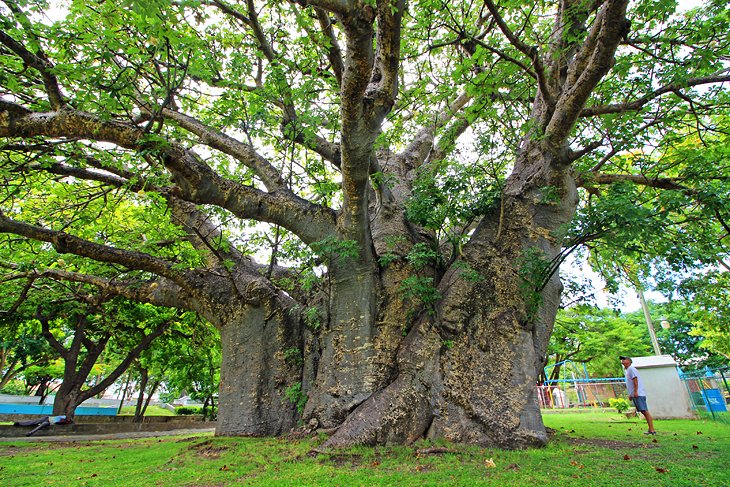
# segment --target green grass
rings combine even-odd
[[[158,406],[152,406],[152,405],[147,408],[145,412],[145,416],[175,416],[175,412]],[[128,416],[133,416],[135,412],[135,406],[124,406],[121,411],[119,415]]]
[[[513,451],[438,443],[421,442],[411,447],[357,448],[315,456],[307,454],[322,441],[318,439],[294,440],[263,438],[215,438],[209,435],[66,443],[0,442],[0,485],[91,485],[106,486],[169,485],[192,486],[223,485],[332,485],[442,485],[573,486],[664,485],[672,487],[730,485],[730,425],[715,422],[680,420],[656,421],[657,437],[644,437],[645,422],[606,412],[600,413],[546,414],[545,423],[556,431],[548,447],[524,451]],[[446,453],[428,454],[418,451],[436,446],[445,447]]]

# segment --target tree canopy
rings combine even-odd
[[[413,441],[422,435],[514,447],[546,442],[534,391],[559,302],[558,266],[571,250],[585,244],[605,269],[625,256],[649,255],[673,268],[720,260],[727,223],[727,163],[705,159],[726,156],[727,137],[729,18],[725,1],[711,0],[691,12],[677,12],[676,1],[589,0],[469,2],[381,0],[62,2],[5,0],[0,8],[0,177],[0,230],[7,248],[30,254],[2,257],[7,282],[28,283],[46,279],[84,283],[129,299],[199,312],[221,331],[222,361],[218,434],[278,434],[303,420],[310,429],[337,430],[325,446]],[[306,407],[297,408],[285,396],[300,390]]]

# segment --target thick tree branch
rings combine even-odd
[[[63,345],[58,341],[54,335],[50,332],[49,319],[47,316],[42,313],[42,307],[38,306],[35,314],[35,318],[41,323],[42,330],[42,334],[54,350],[60,355],[65,358],[67,351]]]
[[[0,29],[0,42],[6,46],[20,57],[26,65],[35,69],[41,74],[49,100],[52,109],[56,110],[61,108],[65,105],[65,101],[60,89],[57,78],[51,72],[53,66],[45,57],[42,52],[38,56],[31,52],[5,32]]]
[[[613,174],[597,173],[591,175],[589,179],[585,180],[579,179],[577,182],[580,187],[589,187],[590,185],[597,184],[605,185],[620,182],[628,182],[658,189],[677,190],[688,191],[692,192],[695,191],[681,184],[682,179],[676,178],[654,178],[643,175],[627,174]]]
[[[335,34],[333,25],[327,12],[321,8],[314,8],[322,31],[329,41],[330,45],[326,52],[339,86],[341,86],[344,67],[344,63],[340,46],[337,38]]]
[[[708,84],[730,82],[730,75],[717,74],[719,75],[695,78],[678,83],[671,83],[663,86],[633,101],[617,104],[591,106],[582,110],[580,116],[583,117],[588,117],[619,113],[624,113],[639,110],[651,101],[665,94],[674,93],[679,95],[682,89],[692,87]]]
[[[298,3],[318,8],[339,15],[345,15],[351,12],[355,5],[355,0],[298,0]]]
[[[200,137],[200,142],[233,157],[237,160],[253,170],[261,179],[265,186],[270,190],[276,190],[286,186],[278,170],[271,165],[268,160],[256,152],[254,148],[206,125],[194,118],[176,111],[164,108],[161,113],[163,117],[173,120],[180,126]]]
[[[157,280],[147,281],[132,279],[126,280],[114,279],[68,271],[61,269],[44,269],[18,275],[20,277],[31,279],[50,279],[61,282],[72,282],[91,285],[109,295],[120,296],[136,302],[152,304],[156,306],[171,307],[192,310],[191,305],[192,299],[190,294],[171,281],[163,278]]]
[[[63,232],[48,229],[20,222],[9,218],[0,211],[0,233],[9,233],[22,236],[36,240],[50,243],[60,253],[69,253],[89,258],[101,262],[120,264],[130,269],[145,270],[167,278],[176,282],[185,282],[184,276],[178,271],[174,269],[173,264],[145,253],[120,249],[99,244],[78,238]]]
[[[334,231],[335,216],[333,211],[300,198],[288,190],[280,189],[272,193],[265,193],[248,186],[223,178],[205,164],[192,152],[171,144],[158,145],[145,139],[147,135],[138,128],[114,121],[103,121],[88,113],[62,110],[48,113],[32,113],[13,103],[0,103],[0,136],[11,137],[32,137],[36,136],[84,138],[114,143],[122,147],[136,150],[153,149],[161,152],[166,166],[171,173],[181,192],[179,196],[199,204],[215,204],[230,211],[240,218],[251,218],[281,225],[298,235],[306,242],[319,241]]]
[[[382,120],[391,109],[395,102],[398,88],[398,72],[400,61],[401,25],[406,3],[404,0],[382,0],[377,3],[377,28],[375,61],[371,78],[371,85],[377,86],[376,106],[380,105],[375,116]]]
[[[402,151],[403,160],[407,165],[406,170],[417,168],[427,160],[434,147],[436,132],[460,114],[472,99],[472,96],[466,93],[462,93],[451,103],[443,110],[435,116],[433,123],[425,126],[419,131],[408,146]]]
[[[611,68],[616,50],[621,40],[627,33],[628,25],[625,17],[628,0],[606,0],[596,16],[592,28],[578,53],[569,68],[564,89],[556,101],[555,109],[545,129],[546,138],[554,147],[561,146],[569,135],[588,98],[598,83]]]

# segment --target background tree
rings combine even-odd
[[[96,303],[67,311],[66,317],[61,317],[58,308],[50,313],[39,306],[35,316],[41,323],[43,336],[62,358],[64,362],[63,378],[54,398],[53,414],[66,416],[70,418],[74,416],[76,407],[84,401],[101,393],[114,383],[152,342],[155,339],[167,331],[175,318],[170,311],[168,316],[144,316],[144,312],[138,311],[145,306],[130,306],[135,311],[124,313],[123,303],[116,302],[114,309],[104,309],[103,303]],[[127,342],[122,358],[118,364],[106,373],[104,379],[85,388],[99,359],[113,337],[117,347]],[[50,321],[62,319],[69,330],[68,338],[63,344],[51,331]]]
[[[311,428],[337,428],[324,446],[411,442],[424,435],[515,448],[547,442],[533,385],[543,363],[562,289],[556,270],[570,248],[583,244],[632,246],[653,215],[677,231],[671,237],[682,243],[685,208],[706,207],[705,217],[724,222],[724,207],[704,195],[724,192],[724,168],[689,173],[665,158],[662,149],[690,138],[712,143],[727,108],[727,17],[724,2],[714,1],[687,15],[674,15],[674,2],[611,0],[467,2],[402,1],[306,0],[299,2],[72,2],[64,21],[48,21],[42,3],[5,1],[2,8],[0,134],[4,138],[0,232],[36,241],[37,250],[71,254],[106,264],[104,271],[88,264],[69,269],[33,269],[139,301],[198,312],[221,331],[222,358],[218,434],[278,434],[296,425],[298,407],[286,398],[298,386],[307,399],[302,418]],[[259,264],[250,257],[259,241],[268,243],[267,263]],[[57,207],[46,202],[65,193]]]
[[[692,329],[689,333],[697,337],[700,341],[699,346],[708,351],[724,357],[726,365],[730,359],[730,329],[728,313],[728,304],[730,304],[730,277],[726,269],[706,273],[695,278],[685,279],[680,289],[680,295],[685,296],[688,304],[685,309],[683,318],[691,321]]]
[[[221,346],[219,334],[213,327],[206,323],[200,323],[198,327],[191,330],[191,337],[165,342],[167,352],[160,355],[168,367],[164,379],[164,384],[166,391],[167,402],[171,402],[183,395],[187,395],[192,399],[203,403],[203,413],[205,418],[215,418],[217,413],[217,399],[220,383]],[[297,354],[301,362],[301,351],[297,349],[291,349],[288,354]]]
[[[42,337],[39,324],[33,320],[26,321],[19,323],[13,323],[0,318],[3,322],[0,326],[0,389],[4,388],[7,384],[19,377],[31,367],[48,365],[57,356],[46,340]]]
[[[610,309],[601,309],[589,306],[579,306],[559,311],[556,321],[555,327],[548,346],[548,365],[554,365],[568,359],[579,364],[585,364],[590,377],[622,377],[621,366],[616,357],[623,354],[639,356],[651,355],[651,345],[643,321],[632,320]],[[556,380],[561,377],[561,366],[550,367],[550,375],[544,379]]]

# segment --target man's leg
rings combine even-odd
[[[655,432],[654,426],[653,423],[653,418],[649,411],[647,410],[642,412],[647,422],[648,426],[648,431],[651,432]]]

